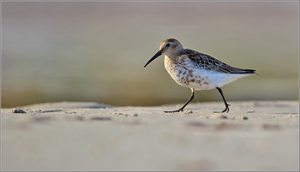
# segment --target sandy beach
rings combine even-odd
[[[91,102],[64,102],[41,104],[9,109],[1,109],[2,124],[1,128],[2,158],[2,170],[114,170],[295,170],[299,170],[299,101],[250,101],[246,102],[230,102],[230,113],[212,113],[224,108],[223,102],[197,103],[189,105],[183,113],[165,114],[163,110],[177,109],[181,105],[172,105],[152,107],[117,107]]]

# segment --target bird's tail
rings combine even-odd
[[[243,74],[255,74],[256,72],[256,70],[250,69],[244,69],[240,71],[242,75]]]
[[[231,74],[255,74],[256,72],[256,70],[249,69],[245,69],[235,68],[235,70],[233,70],[232,69]]]

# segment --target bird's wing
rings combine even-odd
[[[180,55],[187,55],[188,58],[200,67],[205,68],[203,69],[214,71],[223,73],[238,74],[250,74],[255,73],[255,70],[249,69],[244,69],[233,67],[210,56],[193,50],[188,49],[184,49],[184,51],[180,52]]]

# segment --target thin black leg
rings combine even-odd
[[[191,97],[189,99],[180,109],[171,111],[163,111],[166,113],[171,113],[183,111],[184,108],[193,100],[194,96],[194,89],[191,89]]]
[[[228,114],[229,110],[229,106],[231,106],[227,103],[222,91],[221,88],[217,87],[216,87],[219,92],[221,95],[225,105],[225,108],[222,112],[222,113],[227,112]]]

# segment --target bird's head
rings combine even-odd
[[[165,56],[171,57],[175,55],[176,55],[176,53],[183,49],[182,44],[177,40],[173,38],[169,38],[162,41],[161,40],[159,51],[146,63],[144,67],[145,67],[151,62],[158,57],[162,55],[167,55]]]

